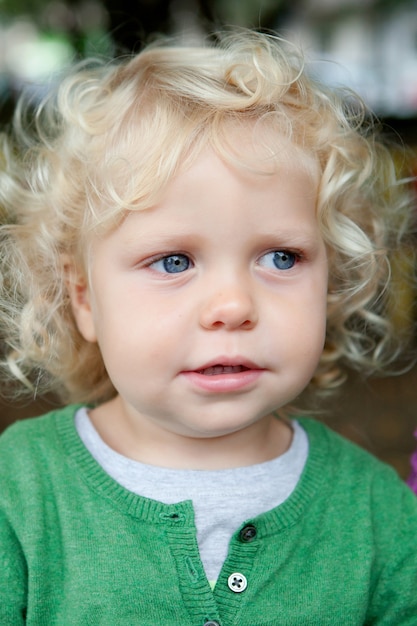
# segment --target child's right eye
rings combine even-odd
[[[191,267],[191,261],[186,255],[182,254],[172,254],[160,258],[151,263],[149,267],[159,272],[172,274],[176,273],[180,273],[185,271]]]

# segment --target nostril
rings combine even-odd
[[[254,324],[253,320],[249,320],[249,319],[243,322],[241,326],[245,328],[252,328]]]

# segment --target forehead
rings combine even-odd
[[[119,177],[117,168],[112,168],[103,179],[108,181],[109,187],[120,188],[120,193],[112,194],[107,203],[100,202],[92,217],[95,224],[90,232],[92,236],[105,236],[119,227],[131,212],[146,212],[160,206],[166,196],[176,189],[190,187],[198,174],[201,183],[214,174],[212,166],[216,159],[228,168],[227,172],[233,171],[235,178],[240,179],[242,188],[251,184],[252,189],[257,188],[260,197],[270,188],[276,176],[284,176],[288,183],[296,177],[301,188],[316,189],[319,176],[319,164],[312,151],[302,146],[292,138],[292,131],[287,121],[278,115],[268,114],[256,117],[222,118],[217,126],[210,124],[192,139],[188,136],[188,149],[183,129],[179,129],[178,134],[161,140],[156,137],[153,145],[149,144],[149,158],[144,161],[141,157],[144,145],[117,162],[127,163],[125,176]],[[221,185],[224,178],[217,167],[218,180],[213,185]],[[196,202],[200,192],[195,185]],[[131,146],[142,142],[131,141]],[[118,196],[121,203],[113,201]],[[116,175],[116,185],[112,181]],[[213,193],[209,186],[208,193]]]
[[[222,204],[226,207],[229,200],[241,201],[244,206],[246,200],[260,203],[264,200],[273,204],[274,194],[290,196],[294,199],[303,199],[316,204],[317,194],[320,175],[318,159],[309,151],[305,150],[281,133],[272,133],[270,128],[259,129],[257,124],[247,124],[243,127],[230,126],[222,144],[206,144],[187,161],[182,163],[176,176],[171,179],[164,189],[157,207],[164,203],[164,199],[185,194],[194,194],[195,203],[201,203],[201,188],[205,186],[205,193],[221,201],[222,192],[227,194]]]
[[[221,159],[217,153],[208,148],[186,169],[182,170],[166,187],[165,192],[154,206],[142,211],[129,211],[118,231],[125,244],[136,246],[138,242],[147,244],[177,241],[185,246],[207,236],[225,244],[223,234],[229,232],[228,244],[232,249],[237,242],[253,240],[260,236],[266,239],[271,236],[279,236],[284,241],[288,236],[294,241],[319,236],[316,215],[317,183],[310,171],[293,159],[282,161],[273,173],[248,170]]]
[[[164,199],[193,193],[197,204],[205,201],[200,192],[204,186],[205,195],[221,198],[224,191],[224,204],[227,205],[234,195],[247,194],[249,198],[261,198],[278,192],[303,197],[316,195],[319,177],[317,163],[308,155],[290,145],[281,144],[281,150],[272,157],[258,154],[264,147],[254,146],[240,137],[234,146],[235,152],[224,154],[214,150],[211,146],[204,148],[187,166],[183,165],[177,174],[166,186],[156,207],[164,203]]]
[[[301,137],[296,138],[297,133],[288,119],[280,113],[269,113],[253,119],[224,120],[218,129],[209,134],[201,144],[200,149],[195,150],[191,149],[189,162],[185,158],[182,169],[187,168],[191,163],[200,158],[200,152],[212,151],[224,161],[243,171],[257,173],[264,176],[272,175],[284,171],[302,171],[313,181],[317,181],[319,176],[319,160],[311,148],[307,146]]]

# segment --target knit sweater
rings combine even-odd
[[[415,626],[417,622],[417,498],[391,469],[314,420],[300,420],[309,437],[309,457],[296,489],[283,504],[238,527],[230,543],[229,552],[214,590],[209,587],[199,555],[191,501],[168,505],[135,495],[118,484],[98,465],[79,439],[74,424],[75,405],[38,418],[21,422],[9,428],[0,438],[0,625],[5,626],[33,625],[40,626],[133,626],[203,626],[207,624],[225,626],[351,626],[365,625]]]

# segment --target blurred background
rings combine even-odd
[[[0,0],[0,126],[8,125],[16,100],[23,88],[41,97],[56,73],[75,60],[89,56],[113,56],[137,51],[156,33],[176,34],[192,42],[202,39],[208,33],[225,25],[237,25],[274,31],[302,45],[316,75],[328,84],[349,86],[358,91],[384,124],[388,132],[413,149],[417,147],[417,0],[50,0]],[[341,394],[319,407],[321,417],[332,427],[394,466],[404,479],[409,473],[409,456],[415,445],[413,433],[417,428],[417,367],[394,378],[364,381],[352,372]],[[12,405],[0,400],[0,431],[17,419],[41,414],[55,406],[54,398],[41,398],[29,403]],[[412,327],[416,321],[415,293],[406,293],[397,304],[399,324]],[[399,281],[405,268],[399,268]]]

